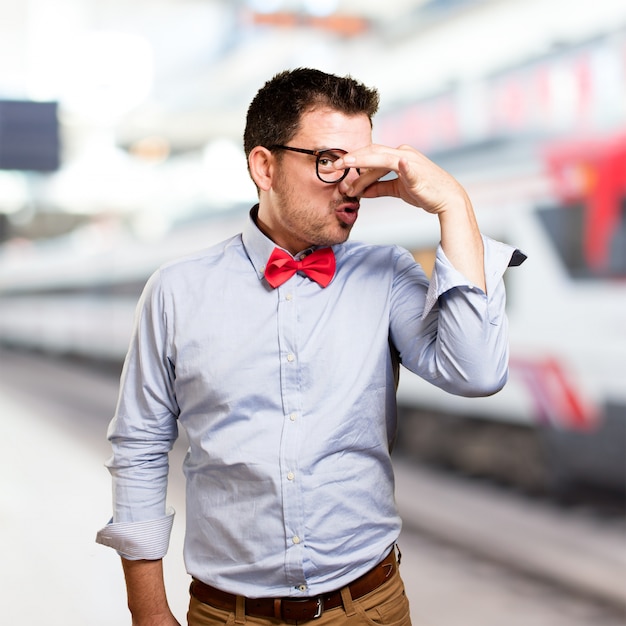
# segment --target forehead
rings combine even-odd
[[[302,115],[299,130],[293,138],[291,144],[312,149],[335,148],[340,148],[350,151],[372,144],[372,130],[370,120],[366,114],[347,115],[334,109],[322,108],[308,111]]]

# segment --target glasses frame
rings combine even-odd
[[[268,150],[273,150],[277,149],[284,150],[311,155],[316,157],[316,175],[320,181],[326,184],[338,184],[346,178],[351,168],[345,168],[342,176],[336,180],[331,181],[325,180],[322,178],[319,172],[319,163],[321,158],[327,153],[334,153],[347,154],[347,151],[342,149],[336,148],[320,150],[312,150],[283,145],[271,145]],[[352,168],[356,170],[360,176],[360,168]]]

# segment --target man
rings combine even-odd
[[[133,625],[178,624],[167,604],[160,561],[167,549],[173,514],[165,509],[167,458],[181,423],[191,442],[184,466],[187,482],[185,561],[192,580],[189,624],[272,624],[316,622],[320,624],[410,624],[409,609],[393,550],[401,527],[394,500],[390,450],[396,427],[395,391],[398,362],[448,392],[470,396],[494,394],[506,383],[508,351],[502,275],[517,251],[480,235],[469,199],[459,183],[413,148],[372,145],[372,118],[378,107],[378,93],[357,82],[309,69],[279,73],[260,90],[248,109],[244,146],[259,198],[242,233],[214,247],[161,268],[149,281],[139,304],[134,334],[124,367],[117,411],[108,433],[115,453],[109,463],[114,489],[114,518],[98,535],[98,541],[116,548],[122,556]],[[360,209],[360,199],[392,195],[435,215],[441,226],[441,243],[431,283],[409,253],[395,246],[374,246],[347,241]],[[379,180],[393,171],[397,178]]]

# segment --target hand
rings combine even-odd
[[[395,149],[386,146],[374,144],[346,154],[333,165],[339,169],[347,167],[360,169],[361,173],[358,177],[348,176],[339,185],[339,190],[347,196],[370,198],[386,196],[396,197],[439,217],[442,247],[449,261],[475,285],[482,290],[486,289],[483,260],[483,246],[481,236],[470,200],[463,187],[448,173],[416,150],[405,144]],[[378,180],[392,171],[398,176],[389,180]]]
[[[337,169],[349,167],[362,169],[359,178],[348,178],[340,183],[342,192],[349,196],[371,198],[386,196],[397,197],[432,214],[440,214],[453,207],[459,205],[465,210],[470,206],[469,199],[463,187],[448,173],[412,147],[404,144],[395,149],[381,145],[374,144],[349,153],[334,163]],[[395,172],[398,176],[390,180],[378,180],[390,172]]]

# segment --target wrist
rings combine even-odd
[[[172,613],[168,611],[167,614],[160,614],[148,616],[138,617],[133,616],[132,621],[132,626],[180,626],[180,623],[175,618]]]

